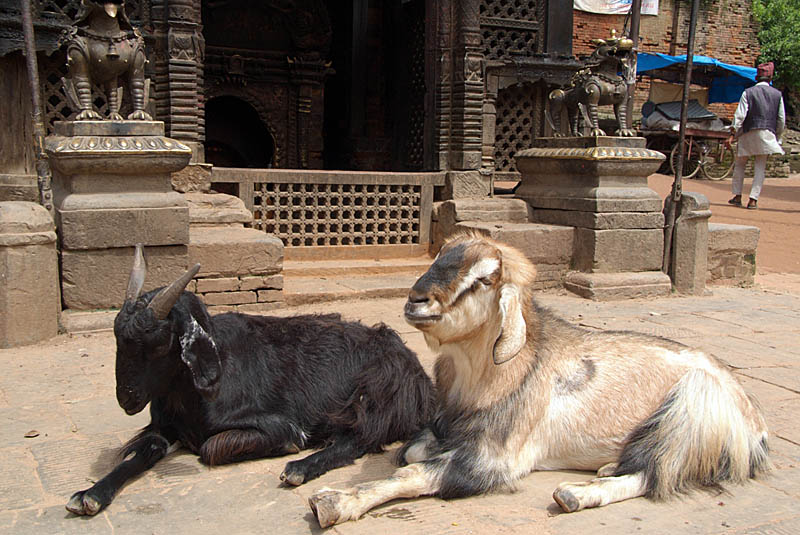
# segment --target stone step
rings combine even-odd
[[[495,222],[506,222],[521,223],[529,221],[531,213],[529,205],[524,200],[507,197],[494,197],[496,198],[472,199],[462,199],[443,202],[438,207],[438,220],[449,220],[457,222],[466,221]]]
[[[536,223],[496,223],[477,221],[464,221],[457,224],[456,228],[465,228],[480,232],[494,239],[508,244],[522,251],[526,257],[535,263],[569,263],[572,255],[574,228],[565,226]]]
[[[283,264],[283,273],[285,277],[307,277],[353,275],[380,275],[394,273],[422,273],[429,267],[433,259],[425,255],[414,257],[335,260],[309,261],[285,260]]]
[[[300,261],[285,261],[284,266],[284,297],[286,304],[290,306],[347,299],[404,297],[417,279],[425,272],[432,262],[431,258],[427,256],[406,258],[364,260]]]

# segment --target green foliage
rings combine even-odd
[[[775,84],[781,86],[794,89],[800,89],[800,0],[753,0],[753,11],[761,26],[758,34],[758,38],[761,48],[760,62],[773,61],[776,67]]]

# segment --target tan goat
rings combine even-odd
[[[322,527],[358,518],[372,508],[393,499],[432,495],[444,498],[464,497],[512,486],[517,480],[534,470],[575,469],[597,471],[597,477],[585,483],[562,483],[552,495],[564,511],[571,512],[641,496],[659,499],[695,488],[742,482],[768,469],[767,429],[762,414],[724,365],[700,351],[666,339],[630,332],[593,332],[573,326],[535,305],[530,288],[536,271],[518,250],[478,235],[466,234],[447,242],[428,271],[412,286],[404,314],[409,323],[422,331],[429,346],[440,353],[435,369],[438,398],[437,414],[433,422],[399,451],[400,468],[389,479],[363,484],[346,491],[322,489],[310,497],[310,505]]]

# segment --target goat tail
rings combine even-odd
[[[645,496],[655,499],[665,499],[671,495],[702,487],[720,488],[723,482],[740,483],[770,469],[766,424],[755,400],[749,397],[733,377],[714,374],[702,369],[693,369],[685,374],[671,389],[658,409],[631,433],[621,454],[615,476],[643,472],[645,483]]]
[[[423,428],[433,418],[434,400],[434,389],[431,381],[420,364],[415,353],[406,347],[398,335],[384,324],[375,327],[376,331],[372,341],[374,345],[366,350],[378,358],[371,358],[355,379],[353,392],[340,408],[328,417],[333,423],[352,429],[361,445],[368,451],[375,452],[381,451],[383,446],[399,440],[406,440]]]

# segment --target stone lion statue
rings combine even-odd
[[[109,120],[124,120],[119,112],[122,98],[121,81],[126,82],[131,98],[133,111],[127,118],[131,120],[152,120],[151,116],[145,111],[148,85],[145,80],[144,71],[146,60],[142,35],[131,24],[125,12],[125,0],[83,0],[73,25],[65,36],[68,70],[68,78],[63,80],[66,93],[72,107],[80,110],[75,120],[101,120],[102,116],[93,109],[92,96],[92,82],[100,85],[106,92],[109,110]]]
[[[626,127],[628,95],[627,80],[633,67],[633,42],[626,38],[617,38],[613,30],[609,39],[593,39],[592,43],[597,47],[585,62],[586,67],[578,71],[572,78],[567,88],[553,90],[548,96],[549,118],[555,136],[561,136],[561,117],[565,108],[568,115],[570,134],[577,137],[582,135],[578,127],[581,108],[584,112],[584,117],[590,128],[590,136],[606,136],[605,132],[599,128],[597,107],[601,105],[613,105],[618,127],[614,135],[623,136],[636,136],[636,131]]]

